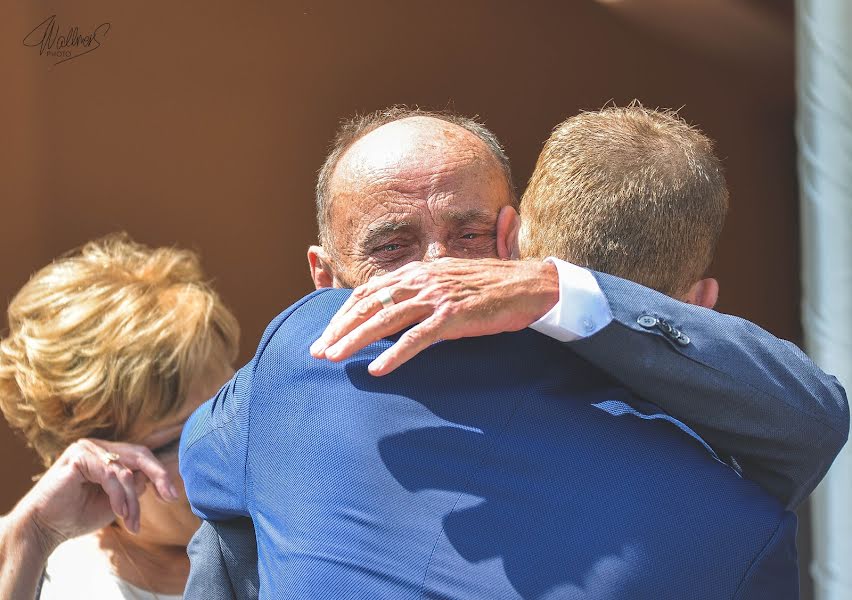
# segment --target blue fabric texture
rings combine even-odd
[[[756,325],[744,319],[680,302],[637,283],[592,271],[610,304],[614,321],[593,336],[566,344],[569,348],[640,396],[689,426],[725,460],[742,468],[743,476],[759,484],[793,510],[815,489],[848,438],[849,412],[845,391],[835,378],[823,372],[793,344],[779,339]],[[661,319],[690,338],[689,344],[678,344],[657,327],[645,328],[638,322],[643,315]]]
[[[384,339],[339,364],[311,359],[307,349],[349,293],[340,289],[313,293],[283,313],[268,327],[254,360],[191,417],[181,441],[181,471],[194,512],[208,521],[250,516],[256,529],[260,598],[514,599],[763,598],[778,600],[798,597],[794,515],[757,485],[740,477],[670,419],[642,418],[598,408],[640,405],[628,392],[561,344],[531,331],[436,344],[387,377],[374,378],[367,373],[367,364],[393,342]]]
[[[709,444],[705,441],[693,430],[685,424],[671,416],[658,411],[650,412],[642,412],[624,402],[615,400],[608,400],[591,405],[615,416],[630,415],[643,419],[650,420],[658,419],[670,422],[678,428],[701,444],[716,460],[725,464],[718,456]]]
[[[253,600],[258,598],[259,594],[257,563],[257,552],[254,528],[251,519],[243,517],[221,521],[204,521],[193,536],[188,548],[188,553],[191,559],[191,569],[183,600]]]

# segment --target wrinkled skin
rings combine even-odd
[[[434,118],[414,117],[384,125],[357,141],[341,158],[331,178],[332,209],[330,213],[327,248],[312,246],[307,254],[316,287],[359,287],[321,338],[310,349],[315,357],[341,360],[375,340],[420,322],[369,367],[372,374],[383,375],[437,340],[521,329],[536,320],[558,301],[558,279],[554,267],[541,263],[473,262],[448,259],[517,259],[517,234],[519,222],[512,191],[496,158],[482,141],[463,128]],[[398,305],[385,310],[375,294],[380,290],[388,290]],[[325,350],[337,341],[329,355]]]
[[[428,117],[414,117],[384,125],[353,144],[340,159],[331,179],[330,248],[311,246],[308,255],[316,287],[352,287],[364,283],[372,276],[390,272],[412,261],[430,262],[443,257],[476,258],[497,257],[499,245],[505,246],[506,239],[498,239],[496,225],[501,209],[514,204],[513,193],[496,159],[485,144],[473,134],[456,125]]]

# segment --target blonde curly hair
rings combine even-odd
[[[172,248],[152,249],[131,240],[125,233],[93,241],[36,272],[13,299],[8,308],[9,334],[0,341],[0,408],[11,426],[20,430],[48,467],[69,444],[81,437],[94,437],[125,441],[135,423],[164,419],[178,412],[186,399],[188,386],[216,360],[229,365],[235,361],[238,350],[239,328],[236,319],[204,279],[198,256],[190,251]]]

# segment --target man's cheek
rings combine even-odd
[[[364,259],[353,262],[345,275],[345,279],[342,280],[346,287],[356,287],[368,281],[371,277],[389,272],[393,270],[380,262],[370,259]]]
[[[460,240],[451,247],[451,255],[455,257],[464,258],[493,258],[497,256],[496,236],[483,236],[472,240]]]

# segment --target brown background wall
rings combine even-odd
[[[51,3],[35,0],[0,7],[0,297],[5,305],[31,272],[58,254],[109,231],[126,230],[145,243],[187,245],[202,252],[207,270],[243,325],[243,358],[250,356],[264,326],[278,311],[311,289],[303,252],[314,239],[312,186],[326,146],[340,117],[398,102],[479,114],[506,144],[521,189],[552,126],[578,110],[640,98],[645,105],[677,108],[718,142],[732,190],[732,209],[712,273],[722,281],[721,310],[747,316],[784,338],[798,339],[798,246],[793,134],[792,2],[731,0],[681,1],[647,0],[640,10],[595,2],[389,2],[104,2]],[[21,40],[52,13],[63,31],[75,25],[85,34],[106,21],[111,25],[96,51],[61,64]],[[36,463],[2,423],[0,427],[0,512],[5,512],[29,485]]]

